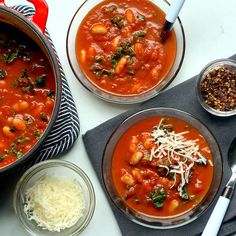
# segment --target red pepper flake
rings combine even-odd
[[[223,67],[218,67],[213,69],[206,74],[202,80],[200,84],[201,93],[202,97],[206,104],[213,108],[214,109],[221,111],[231,111],[235,109],[236,107],[236,71],[233,67],[225,66],[221,66]]]

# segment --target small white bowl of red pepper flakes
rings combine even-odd
[[[220,59],[214,61],[210,63],[205,67],[203,69],[200,73],[197,80],[197,93],[200,103],[205,110],[212,114],[217,116],[226,117],[236,115],[236,61],[229,59]]]

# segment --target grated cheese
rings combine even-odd
[[[182,133],[176,133],[170,129],[170,125],[163,124],[163,118],[158,125],[154,127],[153,131],[151,132],[151,136],[150,141],[151,140],[155,143],[154,147],[150,150],[150,162],[154,158],[161,160],[167,160],[157,166],[167,169],[167,173],[172,173],[173,175],[174,182],[171,187],[171,188],[175,186],[176,182],[176,175],[180,175],[180,183],[178,187],[178,191],[181,197],[183,189],[189,182],[191,170],[195,163],[206,165],[208,163],[206,158],[200,153],[199,149],[199,145],[197,145],[198,139],[194,140],[188,140],[183,136],[190,131],[180,132]],[[212,165],[212,161],[210,164]]]
[[[34,220],[37,224],[39,226],[50,231],[59,232],[64,229],[71,227],[83,216],[85,207],[85,201],[83,193],[79,184],[77,180],[71,179],[66,179],[60,178],[53,176],[45,175],[40,178],[36,181],[34,185],[26,191],[24,210],[29,220]]]

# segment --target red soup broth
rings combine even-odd
[[[183,121],[173,117],[153,117],[140,121],[134,125],[125,132],[118,142],[115,148],[112,159],[112,176],[115,188],[120,196],[130,208],[138,212],[155,217],[172,217],[186,213],[198,205],[207,193],[211,184],[213,176],[213,163],[211,151],[207,142],[197,129]],[[206,164],[195,162],[188,175],[188,182],[178,192],[178,188],[181,184],[182,179],[180,174],[170,173],[174,170],[181,170],[179,162],[184,161],[184,156],[174,157],[180,161],[174,160],[169,153],[171,164],[168,159],[168,151],[160,158],[160,151],[155,152],[157,157],[150,158],[152,149],[157,150],[160,145],[165,145],[164,141],[159,143],[158,138],[153,139],[152,135],[155,131],[160,123],[164,128],[170,137],[173,133],[177,134],[182,133],[184,143],[191,141],[195,141],[195,146],[199,146],[199,152]],[[186,175],[186,169],[193,162],[189,160],[183,166]],[[173,152],[181,151],[177,146]],[[167,166],[169,171],[165,168],[162,166]],[[193,158],[199,158],[198,155]]]
[[[90,11],[83,20],[77,32],[76,41],[76,54],[77,60],[82,70],[92,83],[104,90],[113,94],[124,95],[136,95],[147,91],[159,84],[170,70],[174,62],[176,54],[176,37],[173,29],[164,44],[161,41],[160,35],[165,19],[165,14],[163,11],[148,0],[127,0],[123,1],[115,0],[104,0]]]
[[[26,35],[22,32],[8,25],[1,23],[0,26],[0,168],[7,166],[21,158],[31,149],[32,149],[44,132],[48,124],[52,114],[54,106],[55,88],[55,80],[52,69],[46,57],[39,47]]]

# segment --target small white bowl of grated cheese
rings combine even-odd
[[[14,195],[14,202],[13,202],[16,215],[25,228],[30,234],[40,236],[45,235],[70,236],[77,235],[84,230],[90,221],[93,215],[95,206],[95,196],[93,187],[87,175],[77,166],[69,162],[60,160],[49,160],[37,164],[26,171],[17,184]]]

